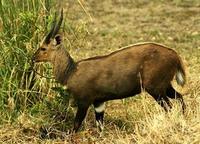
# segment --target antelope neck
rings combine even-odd
[[[59,54],[55,56],[55,58],[53,62],[53,71],[56,81],[57,81],[62,84],[67,84],[67,81],[69,77],[72,73],[76,66],[75,67],[75,63],[71,56],[65,51],[67,50],[64,50],[59,53]]]

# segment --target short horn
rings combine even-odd
[[[63,10],[62,8],[59,21],[56,26],[52,35],[53,38],[58,32],[62,23],[63,19]]]
[[[52,23],[50,32],[48,33],[45,39],[45,43],[49,44],[48,43],[50,42],[50,39],[52,36],[53,35],[56,24],[56,15],[58,14],[55,13],[53,22]]]

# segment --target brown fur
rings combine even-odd
[[[180,58],[175,51],[164,46],[153,43],[146,43],[142,44],[136,45],[116,51],[108,55],[95,57],[87,59],[82,60],[75,63],[72,59],[69,54],[61,44],[54,52],[56,53],[51,56],[49,60],[53,65],[54,73],[56,80],[64,85],[67,85],[69,90],[74,96],[80,107],[88,107],[95,102],[102,102],[115,99],[119,99],[135,95],[140,93],[142,88],[155,98],[160,104],[159,97],[165,97],[166,92],[169,87],[171,87],[171,82],[176,73],[180,69],[185,77],[184,69],[181,62]],[[162,105],[165,109],[167,108],[163,105]]]
[[[179,99],[182,105],[184,111],[185,105],[181,94],[175,91],[171,84],[174,76],[176,76],[177,83],[183,86],[185,82],[185,72],[180,58],[174,50],[155,43],[147,43],[130,46],[127,47],[104,56],[99,56],[82,60],[74,63],[74,61],[66,50],[62,43],[62,38],[58,35],[51,39],[47,39],[36,52],[33,57],[33,62],[50,62],[53,64],[55,79],[63,85],[67,85],[69,90],[77,101],[78,107],[74,125],[74,131],[78,130],[86,114],[88,107],[92,104],[97,107],[104,102],[109,100],[126,98],[140,93],[142,89],[146,91],[167,111],[169,106],[171,109],[171,104],[168,98],[175,98]],[[96,112],[96,119],[103,121],[103,114]]]

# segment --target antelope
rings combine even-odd
[[[63,20],[63,10],[61,10],[59,20],[56,24],[56,15],[49,32],[42,42],[40,46],[33,55],[32,60],[34,63],[41,62],[50,62],[53,67],[53,73],[57,81],[63,85],[66,85],[69,91],[73,96],[77,103],[77,110],[74,122],[73,132],[77,132],[78,131],[86,115],[88,109],[90,105],[93,105],[95,110],[95,115],[97,126],[101,131],[103,128],[103,123],[105,104],[106,101],[126,98],[141,93],[143,90],[150,94],[161,107],[166,111],[170,110],[173,106],[168,98],[180,100],[183,112],[186,107],[182,95],[173,88],[171,82],[175,77],[177,84],[183,87],[187,79],[182,61],[179,55],[173,50],[160,44],[150,42],[128,46],[113,52],[107,55],[92,57],[75,62],[64,46],[62,36],[58,33]]]

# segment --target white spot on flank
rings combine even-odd
[[[103,103],[97,107],[95,107],[95,111],[98,113],[100,113],[104,111],[105,107],[105,103]]]

